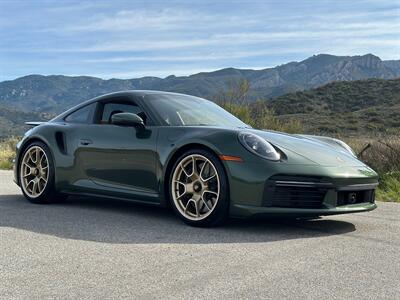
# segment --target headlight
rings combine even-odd
[[[280,155],[271,144],[259,136],[254,134],[245,132],[240,132],[238,138],[239,136],[239,140],[244,147],[251,152],[261,157],[269,160],[276,161],[280,160]]]
[[[336,143],[337,143],[349,153],[353,156],[356,157],[357,157],[357,156],[349,145],[342,141],[337,139],[334,139]]]

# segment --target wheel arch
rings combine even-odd
[[[28,138],[24,141],[23,142],[19,150],[18,155],[18,156],[15,162],[16,168],[17,178],[16,176],[17,184],[20,185],[20,164],[23,154],[28,147],[33,143],[36,142],[40,142],[44,144],[48,147],[53,163],[55,163],[54,156],[54,155],[51,148],[48,143],[44,138],[37,136],[33,136]]]
[[[220,154],[216,150],[209,146],[201,143],[193,142],[181,146],[174,151],[171,155],[167,161],[166,166],[164,169],[163,176],[162,191],[164,195],[164,198],[166,206],[170,206],[169,195],[169,185],[170,177],[172,174],[172,169],[174,164],[180,155],[181,156],[185,152],[192,149],[199,149],[207,151],[216,156],[216,158],[220,161],[226,176],[227,188],[228,192],[230,191],[228,174],[226,166],[220,158]]]

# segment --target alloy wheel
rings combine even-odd
[[[220,182],[218,173],[212,162],[207,158],[198,154],[193,154],[185,157],[178,163],[174,171],[171,184],[172,196],[176,207],[181,214],[186,218],[194,221],[198,221],[204,219],[212,213],[216,206],[220,197]]]
[[[45,152],[41,147],[37,146],[33,146],[27,150],[23,156],[20,168],[20,180],[23,190],[28,196],[32,198],[36,198],[40,196],[46,188],[49,176],[49,164],[47,156]]]

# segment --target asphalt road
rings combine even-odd
[[[400,204],[380,203],[378,209],[369,213],[330,217],[312,221],[231,221],[224,227],[212,229],[191,228],[183,224],[167,210],[108,200],[72,198],[61,204],[47,205],[35,205],[27,202],[12,181],[12,174],[8,171],[0,171],[0,299],[90,298],[103,299],[130,298],[153,299],[208,298],[237,299],[324,298],[347,299],[400,299]]]

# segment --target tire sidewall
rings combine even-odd
[[[56,192],[55,189],[55,173],[54,162],[52,154],[48,146],[41,142],[33,142],[28,145],[23,152],[18,167],[18,174],[21,187],[21,191],[28,200],[33,203],[42,204],[50,203],[55,201]],[[22,187],[22,182],[21,165],[24,157],[27,152],[34,146],[40,147],[45,153],[47,157],[49,167],[49,171],[48,180],[45,189],[39,197],[33,198],[26,193]]]
[[[229,191],[227,178],[225,170],[221,162],[217,156],[208,151],[201,149],[193,149],[185,152],[177,158],[173,165],[169,174],[168,187],[169,199],[172,207],[175,213],[186,223],[193,226],[204,227],[210,227],[219,225],[223,223],[226,219],[228,215],[229,203]],[[218,173],[220,184],[220,196],[218,200],[217,204],[213,211],[206,218],[197,221],[186,218],[179,210],[176,206],[175,202],[173,199],[172,190],[171,186],[172,186],[173,175],[177,167],[182,160],[186,157],[190,155],[195,155],[195,154],[204,156],[212,162]]]

